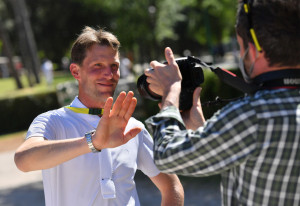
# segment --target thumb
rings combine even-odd
[[[165,57],[169,65],[177,65],[176,61],[175,60],[174,55],[170,47],[166,47],[165,52]]]
[[[124,139],[125,143],[129,141],[129,140],[133,138],[139,133],[143,130],[142,129],[138,127],[137,127],[135,128],[134,128],[130,130],[124,135]]]

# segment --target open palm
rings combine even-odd
[[[97,149],[112,148],[119,146],[127,142],[138,134],[142,129],[137,127],[130,129],[125,135],[124,132],[129,120],[133,113],[135,109],[137,102],[136,98],[133,97],[133,92],[129,91],[127,96],[125,92],[121,92],[113,106],[113,97],[108,98],[105,104],[104,108],[104,112],[102,117],[98,125],[94,136],[93,137],[93,144]]]

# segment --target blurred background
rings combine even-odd
[[[158,111],[157,103],[141,98],[136,88],[137,78],[148,68],[151,60],[164,61],[164,49],[167,45],[172,48],[177,57],[190,56],[195,56],[206,62],[228,69],[237,74],[238,48],[235,36],[235,19],[237,2],[229,0],[86,0],[0,0],[0,145],[0,151],[7,152],[11,155],[20,142],[11,143],[13,139],[24,138],[26,130],[34,118],[40,113],[69,104],[77,93],[77,84],[69,73],[70,51],[73,42],[84,27],[89,26],[96,28],[100,27],[115,34],[121,42],[121,77],[117,92],[123,90],[134,90],[138,99],[138,104],[134,116],[142,121]],[[207,178],[191,178],[181,177],[184,181],[190,202],[185,205],[201,205],[201,198],[204,205],[220,205],[219,176]],[[217,96],[223,98],[234,98],[242,94],[224,84],[213,74],[209,71],[204,71],[205,80],[203,84],[202,101],[213,101]],[[12,202],[13,194],[23,191],[39,191],[32,196],[42,199],[42,187],[33,182],[34,188],[27,184],[7,189],[6,185],[0,181],[0,205],[30,205]],[[215,106],[204,107],[205,117],[209,118],[214,112],[226,103],[221,103]],[[6,171],[0,169],[0,176],[4,175]],[[1,150],[1,140],[6,143],[2,148],[6,148]],[[203,195],[209,198],[205,203]],[[150,202],[146,201],[150,205],[157,205]],[[11,159],[7,164],[14,163]],[[11,146],[7,148],[8,141]],[[200,185],[211,185],[204,187]]]

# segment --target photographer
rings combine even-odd
[[[204,119],[200,101],[201,88],[195,89],[192,108],[187,111],[180,112],[178,108],[182,77],[170,47],[165,49],[165,54],[168,66],[153,60],[150,65],[154,69],[145,71],[150,90],[162,96],[160,113],[146,120],[148,127],[153,131],[154,141],[154,153],[155,163],[162,172],[193,176],[204,176],[222,174],[221,188],[223,205],[300,205],[300,81],[300,2],[296,0],[256,0],[239,2],[236,27],[241,59],[241,70],[246,81],[259,87],[258,91],[239,100],[228,104],[208,120]]]

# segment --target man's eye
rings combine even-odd
[[[114,69],[118,69],[119,66],[116,64],[114,64],[110,66]]]
[[[98,63],[99,64],[95,64],[95,66],[100,67],[102,67],[102,64]]]

